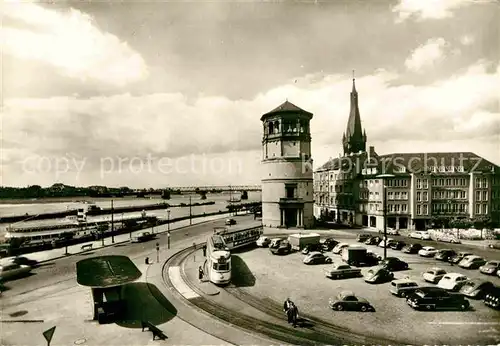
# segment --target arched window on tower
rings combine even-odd
[[[268,130],[269,132],[267,133],[272,134],[274,133],[274,126],[273,122],[269,122]]]
[[[299,123],[300,125],[300,133],[304,133],[305,128],[304,127],[304,121],[302,120],[301,119]]]
[[[280,132],[279,129],[279,122],[277,119],[274,123],[275,133],[279,133]]]

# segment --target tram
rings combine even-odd
[[[256,245],[256,242],[263,233],[262,225],[248,229],[229,229],[226,227],[218,227],[214,228],[214,234],[220,235],[222,237],[226,247],[230,250],[236,249],[242,247],[252,245]]]
[[[231,280],[231,254],[224,241],[220,235],[214,234],[207,239],[207,262],[206,271],[208,275],[209,281],[217,285],[223,285],[228,284]]]

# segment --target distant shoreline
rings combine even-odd
[[[5,204],[38,204],[59,203],[76,202],[85,201],[92,202],[112,200],[150,200],[162,200],[168,203],[168,200],[164,200],[159,196],[156,198],[148,198],[126,197],[87,197],[84,196],[80,197],[59,197],[35,199],[0,199],[0,205]]]

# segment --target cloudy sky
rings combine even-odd
[[[9,186],[48,185],[58,182],[74,185],[97,185],[143,187],[157,187],[199,184],[259,184],[262,129],[259,116],[287,100],[315,114],[310,126],[313,140],[312,153],[316,167],[341,153],[341,137],[347,122],[352,73],[355,69],[362,121],[370,143],[379,154],[401,152],[472,151],[500,165],[500,65],[499,8],[495,1],[442,0],[314,1],[262,2],[257,0],[234,3],[222,2],[83,2],[21,3],[10,1],[2,6],[2,59],[1,184]]]

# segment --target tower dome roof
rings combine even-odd
[[[292,103],[287,100],[282,104],[276,108],[266,113],[261,117],[261,121],[268,117],[269,116],[280,113],[300,113],[306,115],[311,119],[313,115],[313,114],[298,107]]]

